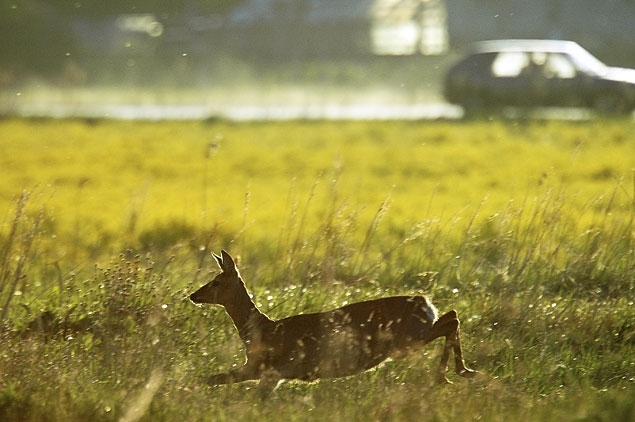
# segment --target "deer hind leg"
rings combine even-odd
[[[451,350],[454,352],[455,365],[457,374],[463,377],[470,378],[475,376],[476,372],[466,367],[464,362],[460,340],[460,323],[456,311],[452,310],[440,317],[434,324],[432,328],[433,332],[432,338],[445,337],[445,343],[439,369],[438,379],[440,383],[450,383],[445,374],[446,373]]]

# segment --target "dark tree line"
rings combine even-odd
[[[110,0],[106,1],[94,0],[85,1],[77,0],[24,0],[18,1],[0,0],[0,87],[9,85],[22,76],[32,73],[39,74],[55,73],[76,50],[76,39],[70,27],[73,20],[82,19],[88,21],[97,21],[122,14],[151,13],[161,19],[169,19],[180,14],[205,15],[224,12],[243,0],[187,0],[183,1],[165,0]]]
[[[116,14],[139,13],[169,14],[187,11],[197,12],[202,14],[219,13],[242,1],[240,0],[186,0],[182,1],[166,0],[110,0],[106,1],[94,0],[83,1],[65,0],[27,0],[20,3],[21,7],[34,8],[46,5],[65,15],[88,17],[100,17]]]

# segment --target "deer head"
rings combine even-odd
[[[190,295],[190,299],[193,303],[198,304],[206,303],[213,304],[225,305],[235,297],[237,289],[244,290],[244,286],[234,262],[230,255],[225,250],[221,250],[221,256],[212,253],[222,271],[222,272],[212,279],[212,280]]]

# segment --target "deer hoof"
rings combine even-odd
[[[462,370],[457,371],[457,374],[462,377],[467,378],[474,378],[478,373],[478,371],[475,371],[467,368],[463,368]]]
[[[228,383],[227,382],[227,378],[226,374],[218,374],[210,376],[207,380],[207,385],[210,386],[214,386],[224,384]]]
[[[453,383],[448,379],[444,373],[442,373],[437,376],[437,381],[439,385],[453,385]]]

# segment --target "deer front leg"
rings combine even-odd
[[[253,367],[247,364],[241,367],[226,373],[217,374],[213,375],[208,379],[207,384],[210,386],[229,384],[240,382],[248,380],[254,380],[259,378],[259,374],[255,371]]]
[[[258,390],[261,400],[267,399],[272,392],[276,389],[282,379],[280,372],[274,368],[270,368],[262,372],[260,376],[260,380],[258,384]]]

